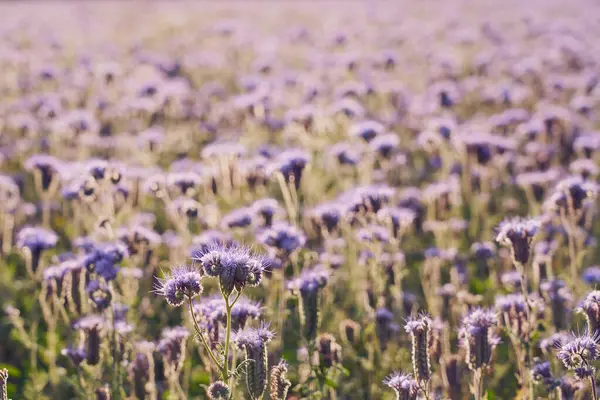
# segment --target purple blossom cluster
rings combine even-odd
[[[600,355],[600,263],[598,207],[600,148],[600,60],[594,39],[600,31],[599,6],[590,0],[502,3],[455,0],[447,2],[283,4],[70,4],[0,4],[6,23],[0,27],[0,250],[0,398],[111,399],[391,399],[597,399],[596,365]]]

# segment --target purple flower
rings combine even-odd
[[[470,369],[474,370],[482,368],[486,366],[490,363],[493,351],[499,342],[499,338],[494,333],[492,329],[497,325],[497,317],[494,312],[480,308],[476,308],[467,315],[463,320],[460,330],[461,344],[466,350],[466,361]]]
[[[300,188],[300,183],[304,169],[311,160],[311,156],[305,151],[298,149],[289,149],[280,153],[272,162],[271,167],[270,165],[271,173],[277,171],[282,174],[287,183],[293,183],[296,189]]]
[[[228,214],[223,217],[221,222],[222,226],[230,229],[235,228],[244,228],[250,226],[252,222],[253,213],[251,208],[243,207],[232,211]]]
[[[259,200],[258,200],[252,204],[251,208],[254,212],[262,217],[264,221],[264,226],[270,227],[273,223],[273,220],[276,215],[282,212],[282,209],[276,199],[270,198],[264,198]]]
[[[162,356],[166,364],[171,368],[178,370],[182,367],[185,357],[185,348],[187,339],[190,334],[188,330],[180,326],[163,329],[162,337],[157,346],[157,350]]]
[[[169,305],[177,307],[182,305],[186,299],[191,299],[203,292],[203,287],[201,283],[202,275],[196,268],[189,266],[183,265],[172,268],[169,275],[165,278],[159,280],[155,288],[155,292],[165,297]]]
[[[539,220],[531,219],[512,218],[503,221],[498,228],[498,233],[495,240],[502,245],[509,247],[514,261],[524,265],[528,262],[531,250],[531,243],[540,226]]]
[[[303,232],[295,226],[290,225],[284,222],[277,222],[271,227],[262,232],[259,238],[259,241],[271,249],[283,254],[288,255],[301,248],[306,244],[306,238]]]
[[[600,266],[592,266],[585,269],[582,275],[582,278],[587,285],[594,286],[600,284]]]
[[[559,350],[556,357],[561,361],[567,369],[572,370],[593,364],[600,356],[600,348],[598,344],[598,336],[588,336],[590,335],[579,336],[572,334],[567,340],[560,343]]]

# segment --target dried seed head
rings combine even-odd
[[[286,400],[288,391],[291,386],[291,382],[287,378],[286,373],[287,375],[288,368],[287,364],[285,360],[281,359],[278,364],[271,369],[270,380],[270,400]]]
[[[321,365],[326,368],[330,368],[334,365],[341,363],[342,352],[341,346],[337,342],[334,336],[330,334],[326,333],[320,335],[316,340],[317,351],[315,355],[316,360],[315,364]]]
[[[159,280],[155,288],[155,292],[165,297],[169,305],[177,307],[182,305],[186,299],[191,299],[203,292],[203,287],[201,283],[202,275],[198,270],[193,267],[182,265],[173,268],[167,278]]]
[[[340,323],[340,334],[343,341],[351,345],[357,345],[360,338],[360,325],[356,322],[347,318]]]
[[[222,381],[215,381],[209,386],[208,391],[208,398],[211,400],[229,400],[231,396],[231,391],[226,383]]]

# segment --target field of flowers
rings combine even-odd
[[[600,140],[600,3],[591,0],[553,1],[261,1],[248,2],[0,2],[0,399],[209,400],[391,399],[408,400],[517,399],[596,400],[600,336],[600,267],[598,207]]]

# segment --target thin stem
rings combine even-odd
[[[240,290],[231,304],[229,302],[229,296],[224,296],[226,307],[227,315],[226,338],[224,352],[224,369],[223,380],[227,380],[229,373],[229,361],[228,359],[230,343],[231,333],[231,312],[233,307],[241,295],[242,291]]]
[[[214,355],[207,342],[202,332],[199,327],[193,308],[192,298],[188,298],[188,304],[190,313],[192,317],[194,328],[196,332],[200,338],[202,343],[205,348],[211,359],[222,373],[222,376],[224,371],[223,366],[219,362]]]
[[[592,374],[589,378],[592,390],[593,400],[598,400],[597,394],[595,377]]]

